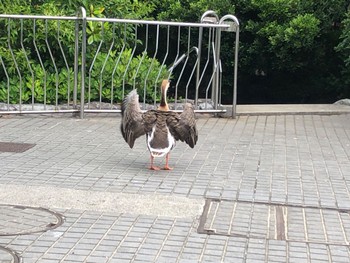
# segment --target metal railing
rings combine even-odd
[[[181,110],[180,104],[189,100],[195,104],[196,111],[205,112],[221,112],[225,110],[220,107],[221,101],[222,65],[220,57],[221,35],[223,31],[235,32],[236,36],[234,45],[233,94],[232,116],[235,117],[236,109],[237,70],[239,32],[239,23],[236,17],[229,15],[220,18],[212,11],[208,11],[203,14],[200,23],[188,23],[87,17],[84,8],[80,8],[74,17],[35,16],[29,15],[0,15],[0,114],[21,113],[37,113],[78,112],[83,119],[85,112],[119,112],[122,99],[132,88],[137,88],[144,109],[155,107],[159,99],[159,85],[163,78],[172,78],[169,99],[174,110]]]

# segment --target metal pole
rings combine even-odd
[[[218,29],[216,35],[215,44],[216,42],[216,51],[213,50],[213,52],[216,52],[216,57],[217,61],[215,67],[216,72],[215,73],[215,77],[213,83],[213,97],[214,109],[218,109],[219,85],[220,72],[219,69],[220,61],[221,39],[221,29]]]
[[[205,24],[218,24],[219,20],[219,18],[215,11],[209,10],[202,15],[201,19],[201,23]],[[218,76],[216,73],[212,83],[212,87],[211,98],[214,103],[214,108],[217,109],[217,105],[218,81]],[[215,38],[215,43],[214,41],[215,48],[213,45],[213,54],[218,60],[220,55],[219,51],[220,47],[218,42],[220,29],[216,32],[216,37],[214,32],[213,34],[214,38]],[[213,65],[213,70],[217,69],[216,65]],[[201,30],[203,31],[202,27]],[[213,31],[215,31],[214,28]]]
[[[81,18],[82,24],[82,42],[81,61],[81,89],[80,108],[80,118],[83,119],[84,117],[85,88],[85,78],[86,58],[86,10],[82,7],[80,7]]]
[[[233,99],[232,117],[232,118],[236,118],[236,114],[237,98],[237,81],[238,63],[238,58],[239,40],[239,23],[237,26],[235,45],[235,57],[234,74],[234,82]]]
[[[196,77],[195,94],[195,103],[194,101],[195,109],[199,108],[198,107],[198,96],[199,88],[200,70],[200,66],[201,54],[201,50],[202,42],[203,28],[201,28],[203,27],[199,28],[199,37],[198,42],[197,59],[197,66]]]
[[[229,27],[221,30],[222,31],[235,32],[236,34],[235,42],[234,57],[235,55],[234,62],[234,75],[233,92],[232,113],[232,118],[236,118],[236,114],[237,94],[237,79],[238,63],[238,59],[239,39],[239,22],[237,18],[235,16],[231,15],[226,15],[220,19],[220,23],[218,24],[224,24],[229,25]],[[233,21],[230,22],[226,22],[225,24],[225,20],[229,20],[228,19]]]
[[[76,20],[75,25],[75,42],[74,61],[74,78],[73,97],[73,108],[76,108],[77,104],[77,98],[78,80],[78,70],[79,59],[78,55],[79,51],[79,20]]]

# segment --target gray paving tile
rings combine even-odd
[[[147,170],[149,156],[143,140],[138,141],[133,150],[129,149],[121,137],[117,128],[121,118],[109,117],[78,120],[72,118],[42,117],[12,117],[2,120],[0,128],[0,140],[23,141],[37,144],[31,150],[21,154],[0,154],[0,185],[52,186],[59,188],[80,189],[86,191],[176,196],[191,198],[222,198],[233,201],[261,202],[291,205],[286,216],[289,223],[287,230],[288,241],[267,240],[275,237],[274,213],[255,205],[253,210],[242,210],[231,229],[245,233],[249,231],[258,235],[260,239],[197,234],[198,217],[183,220],[159,217],[155,215],[123,215],[97,211],[86,211],[61,208],[66,218],[64,225],[57,230],[36,235],[12,237],[1,237],[1,242],[21,252],[25,262],[51,262],[61,260],[72,262],[118,262],[134,260],[142,262],[142,254],[159,262],[171,261],[175,257],[180,262],[211,262],[215,261],[234,262],[297,262],[349,262],[350,219],[348,213],[334,214],[330,211],[317,208],[350,209],[350,164],[350,137],[348,115],[319,116],[313,115],[284,115],[280,116],[240,116],[236,119],[198,119],[200,138],[195,149],[189,149],[183,144],[178,144],[172,153],[170,161],[175,168],[173,171],[156,173]],[[224,219],[229,216],[232,208],[217,211],[221,219],[217,221],[216,229],[229,227]],[[302,212],[301,206],[314,206],[316,210]],[[306,224],[306,232],[300,229],[301,224]]]

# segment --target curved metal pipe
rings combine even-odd
[[[224,24],[226,20],[232,20],[234,24],[231,24],[227,30],[228,31],[235,32],[236,34],[235,40],[234,57],[234,75],[233,92],[232,113],[232,118],[236,118],[236,114],[237,94],[237,84],[238,64],[238,60],[239,40],[239,23],[238,18],[232,15],[225,15],[220,19],[219,24]],[[221,29],[219,29],[219,38],[221,38]]]

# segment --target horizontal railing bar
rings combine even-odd
[[[15,110],[3,111],[5,110],[0,111],[0,114],[6,114],[15,113],[19,114],[26,113],[45,113],[49,112],[51,113],[70,112],[78,112],[81,110],[79,109],[72,109],[68,110],[26,110],[18,111],[20,110]],[[110,112],[121,112],[121,110],[115,109],[86,109],[83,111],[88,112],[101,112],[105,113]],[[207,113],[214,112],[212,113],[219,112],[226,112],[226,109],[222,109],[212,110],[206,109],[208,110],[194,110],[194,112],[198,113],[205,112],[209,112]],[[184,110],[170,110],[168,111],[177,112],[181,112]],[[142,112],[146,112],[148,110],[141,110]]]
[[[0,14],[0,18],[4,18],[19,19],[34,19],[53,20],[78,20],[82,19],[80,17],[72,16],[55,16],[37,15],[20,15],[4,14]]]
[[[20,110],[14,111],[0,111],[0,115],[13,114],[40,114],[53,113],[57,114],[62,113],[79,113],[80,111],[80,109],[72,109],[70,110],[26,110],[18,111]]]
[[[140,24],[153,25],[174,26],[195,27],[216,28],[229,28],[229,25],[225,24],[217,24],[197,23],[184,22],[164,21],[160,21],[140,20],[127,19],[107,18],[87,17],[87,21],[106,22],[121,23]]]
[[[85,109],[84,112],[87,113],[121,113],[121,110],[107,110],[109,109],[103,110]],[[226,109],[218,110],[220,109],[214,110],[207,110],[203,109],[205,110],[194,110],[195,113],[219,113],[226,112]],[[180,113],[184,111],[182,110],[169,110],[172,112],[176,112]],[[141,112],[145,112],[148,110],[141,110]]]
[[[32,110],[18,111],[0,111],[0,115],[25,114],[50,114],[71,113],[78,113],[81,111],[76,109],[77,110],[71,109],[73,110],[36,110],[30,111]],[[85,109],[84,112],[87,113],[121,113],[121,110],[101,110]],[[194,112],[199,114],[204,113],[223,113],[227,111],[224,109],[222,110],[194,110]],[[170,110],[170,111],[179,113],[183,112],[183,110]],[[146,112],[148,110],[142,110],[142,112]]]
[[[54,114],[75,113],[80,113],[80,110],[76,109],[71,109],[73,110],[35,110],[9,111],[0,111],[0,115],[14,115],[45,114]],[[100,110],[86,109],[85,108],[84,113],[116,113],[120,114],[122,110]],[[203,110],[195,110],[193,111],[197,114],[225,113],[228,111],[225,109],[219,110],[209,110],[205,109]],[[170,110],[170,111],[179,113],[183,112],[183,110]],[[144,114],[147,110],[141,110]]]
[[[89,21],[103,22],[120,23],[138,24],[149,25],[177,26],[189,27],[216,28],[220,28],[225,29],[231,27],[226,24],[218,24],[196,23],[185,22],[163,21],[137,20],[129,19],[104,18],[87,17],[86,20]],[[82,19],[81,17],[69,16],[55,16],[33,15],[18,15],[4,14],[0,14],[0,18],[24,19],[29,19],[64,20],[73,20],[73,21]]]

